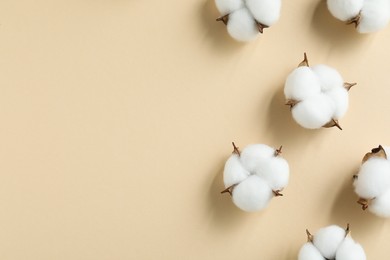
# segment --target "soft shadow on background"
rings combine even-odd
[[[217,22],[216,20],[220,15],[215,5],[215,0],[207,0],[199,3],[199,16],[200,22],[205,29],[205,32],[203,36],[202,42],[210,45],[213,49],[213,51],[220,52],[224,54],[232,52],[236,50],[245,46],[245,43],[241,43],[236,41],[230,37],[228,33],[225,25],[221,22]]]

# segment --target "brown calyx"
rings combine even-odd
[[[360,23],[361,15],[360,11],[359,14],[355,17],[351,19],[346,22],[347,25],[354,24],[356,29]]]
[[[267,25],[261,24],[260,22],[256,21],[255,20],[256,24],[256,25],[260,33],[263,34],[263,32],[265,28],[269,28],[269,26]]]
[[[273,193],[275,197],[284,196],[281,192],[281,190],[275,190],[277,191],[273,191]]]
[[[341,126],[339,124],[338,120],[333,119],[322,127],[327,128],[336,127],[341,130],[342,130]]]
[[[309,63],[306,52],[304,52],[304,60],[300,63],[299,63],[298,67],[306,66],[309,67]]]
[[[354,86],[358,84],[356,83],[351,83],[345,82],[344,84],[344,88],[348,91]]]
[[[221,190],[221,194],[227,193],[231,194],[229,195],[232,196],[232,192],[234,188],[237,184],[234,184],[228,187],[222,191]]]
[[[373,148],[370,153],[365,154],[365,155],[362,160],[362,163],[366,162],[369,159],[375,157],[387,159],[387,155],[384,149],[380,144],[377,148]]]
[[[310,233],[308,229],[306,229],[307,238],[307,242],[313,242],[314,236]]]
[[[227,14],[223,16],[217,18],[216,21],[221,21],[226,25],[227,25],[229,18],[229,14]]]
[[[239,156],[241,155],[240,152],[239,147],[236,146],[234,142],[232,142],[233,148],[233,152],[231,153],[236,154]]]

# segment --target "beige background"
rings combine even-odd
[[[315,230],[326,225],[351,223],[352,234],[365,248],[369,259],[389,259],[390,222],[361,211],[351,187],[351,179],[366,151],[379,144],[390,144],[388,112],[390,108],[389,65],[390,28],[372,35],[358,35],[351,26],[347,27],[330,17],[324,2],[309,0],[284,1],[280,21],[252,43],[240,44],[229,38],[223,25],[214,21],[218,14],[213,1],[81,0],[56,1],[42,0],[1,0],[0,8],[0,258],[4,260],[100,259],[192,259],[293,260],[306,239],[305,228]],[[300,128],[292,121],[288,107],[284,106],[282,89],[286,75],[301,61],[304,50],[308,52],[311,64],[324,63],[336,67],[347,81],[360,83],[350,93],[351,102],[348,114],[340,121],[345,130],[331,129],[311,131]],[[221,195],[223,164],[231,152],[231,140],[242,147],[251,143],[265,143],[275,147],[283,144],[285,157],[291,165],[291,181],[282,198],[274,199],[266,211],[250,214],[239,211],[232,203],[228,195]]]

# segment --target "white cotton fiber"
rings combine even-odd
[[[383,194],[379,196],[372,200],[368,208],[371,212],[378,216],[387,218],[390,217],[390,189]]]
[[[382,146],[384,150],[387,157],[387,160],[390,160],[390,147],[388,146]]]
[[[287,162],[283,157],[277,156],[278,157],[273,157],[265,161],[260,165],[258,167],[255,171],[256,175],[260,177],[266,181],[273,191],[279,191],[286,187],[288,183],[289,179],[289,166]]]
[[[244,180],[248,177],[250,173],[242,166],[239,156],[236,154],[232,154],[226,162],[225,164],[223,177],[224,175],[224,184],[226,188],[238,183],[239,183]]]
[[[250,175],[247,179],[243,181],[234,188],[232,194],[233,201],[236,206],[241,209],[245,211],[251,212],[258,211],[266,207],[273,196],[273,192],[266,182],[259,177],[255,175]]]
[[[344,240],[338,249],[336,255],[336,260],[366,260],[366,256],[364,251],[361,245],[355,242],[352,238],[348,236]]]
[[[325,260],[325,259],[320,253],[316,247],[310,242],[306,242],[299,251],[298,260]]]
[[[274,156],[275,152],[275,149],[263,144],[253,144],[245,147],[241,153],[240,160],[245,169],[252,173],[253,172],[266,160],[267,160]]]
[[[389,189],[390,185],[390,162],[383,158],[375,158],[375,157],[368,160],[362,165],[358,174],[358,178],[354,183],[355,191],[361,198],[370,199],[377,197],[385,193]]]
[[[267,26],[271,26],[279,20],[281,7],[281,0],[245,0],[245,3],[247,7],[255,19],[260,23]]]
[[[326,91],[330,90],[334,88],[343,87],[344,82],[342,77],[338,71],[333,68],[326,65],[320,64],[312,67],[311,67],[313,72],[315,73],[319,80],[321,88],[322,91]]]
[[[337,120],[344,116],[348,109],[349,104],[349,100],[348,91],[343,87],[337,87],[339,88],[334,88],[326,92],[326,93],[333,101],[335,105],[335,109],[332,118]]]
[[[318,78],[310,68],[305,66],[297,67],[292,73],[290,73],[286,80],[284,89],[284,93],[287,99],[291,99],[297,101],[301,101],[317,94],[321,93],[321,88],[320,83]]]
[[[342,21],[347,21],[357,16],[362,8],[363,6],[363,0],[327,0],[327,5],[330,12],[333,16]]]
[[[229,14],[245,6],[243,0],[215,0],[215,1],[217,8],[223,17],[223,15],[225,15]]]
[[[365,0],[361,11],[361,15],[360,22],[357,28],[358,32],[363,33],[368,33],[377,31],[386,27],[389,22],[390,18],[390,0]]]
[[[249,41],[255,39],[259,35],[259,31],[255,21],[252,16],[246,8],[243,8],[233,12],[229,15],[229,19],[227,25],[227,29],[230,35],[235,39],[239,41]]]
[[[292,109],[292,115],[295,121],[300,125],[306,128],[311,129],[316,129],[320,128],[326,124],[331,121],[333,115],[335,110],[335,106],[333,101],[327,96],[323,94],[319,94],[309,98],[296,104]]]
[[[328,259],[334,259],[338,248],[341,244],[344,239],[346,234],[345,230],[338,226],[334,225],[320,229],[314,236],[313,244],[315,245],[315,246],[324,257]]]

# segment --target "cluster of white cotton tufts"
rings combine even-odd
[[[364,250],[361,245],[355,242],[351,237],[349,233],[349,224],[345,230],[337,225],[333,225],[320,229],[313,237],[308,230],[306,230],[308,237],[308,242],[303,245],[299,253],[298,260],[366,260],[366,256]]]
[[[291,106],[292,115],[295,121],[304,128],[313,129],[317,129],[323,127],[337,127],[341,129],[338,120],[345,115],[348,108],[349,102],[348,90],[357,83],[345,83],[339,73],[334,69],[325,65],[317,65],[310,68],[305,52],[304,59],[294,71],[289,74],[285,83],[284,92],[286,99],[286,105]]]
[[[358,203],[362,205],[363,210],[367,209],[378,216],[383,217],[390,217],[390,162],[387,155],[390,154],[390,147],[384,147],[380,145],[378,148],[375,148],[364,156],[363,161],[358,174],[354,176],[354,183],[355,191],[359,198]]]
[[[382,29],[387,26],[390,20],[390,0],[327,0],[327,5],[330,12],[334,17],[349,24],[354,24],[358,32],[363,33],[369,33],[377,31]]]
[[[226,189],[220,193],[228,192],[232,197],[233,203],[239,208],[245,211],[252,212],[264,209],[268,204],[272,197],[277,196],[282,196],[281,191],[287,186],[289,178],[289,166],[286,160],[280,156],[281,148],[275,149],[263,144],[255,144],[245,147],[241,153],[233,142],[234,151],[225,164],[224,173],[224,184]]]
[[[249,41],[255,39],[259,33],[263,33],[263,29],[269,27],[278,21],[280,16],[281,0],[215,0],[218,9],[222,16],[217,19],[217,21],[222,21],[227,27],[228,33],[235,39],[239,41]]]

